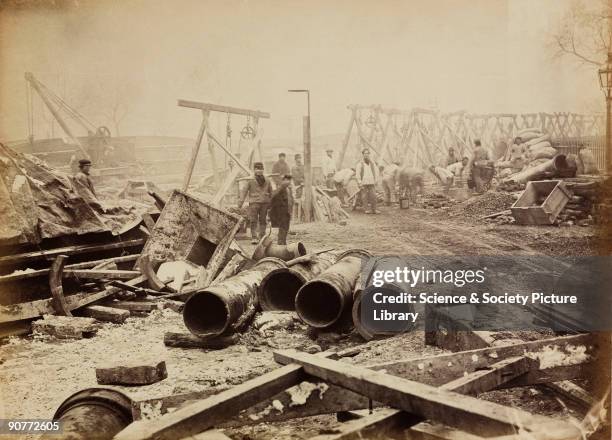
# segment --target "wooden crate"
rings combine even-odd
[[[556,218],[571,198],[571,194],[562,181],[558,180],[547,180],[545,181],[532,181],[528,183],[525,189],[517,201],[512,205],[511,210],[513,216],[518,224],[529,225],[546,225],[553,224]]]

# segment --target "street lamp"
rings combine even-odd
[[[612,47],[608,51],[607,61],[598,72],[599,74],[600,85],[606,98],[606,132],[605,155],[604,154],[605,162],[605,170],[607,175],[611,174],[612,170],[612,103]]]
[[[306,93],[307,97],[307,116],[304,116],[303,119],[304,165],[303,203],[302,208],[304,216],[304,222],[308,222],[312,221],[312,179],[311,156],[311,143],[310,120],[310,94],[308,89],[291,89],[287,92],[302,93]]]

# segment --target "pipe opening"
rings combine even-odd
[[[286,269],[280,269],[269,274],[262,282],[260,289],[261,294],[260,299],[262,309],[270,311],[274,310],[291,311],[295,311],[295,302],[296,296],[299,290],[304,284],[304,279],[299,275]]]
[[[305,247],[303,243],[302,242],[298,242],[297,245],[297,249],[299,256],[303,256],[306,255],[307,252]]]
[[[213,293],[206,291],[202,291],[193,295],[186,301],[183,312],[183,319],[186,326],[191,332],[199,336],[216,335],[223,333],[228,325],[229,317],[229,313],[223,300]]]
[[[312,281],[301,288],[296,297],[295,306],[298,316],[305,322],[313,327],[322,328],[328,327],[336,322],[342,313],[343,309],[343,302],[342,295],[331,285],[322,281]]]

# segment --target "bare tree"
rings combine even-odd
[[[552,44],[556,55],[560,57],[571,56],[582,65],[601,65],[605,60],[606,55],[612,45],[612,3],[608,0],[593,0],[589,1],[579,0],[574,0],[569,9],[564,15],[552,36]]]

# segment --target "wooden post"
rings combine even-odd
[[[310,122],[310,115],[303,117],[304,154],[304,186],[303,191],[304,201],[303,206],[304,218],[304,222],[312,222],[312,216],[313,203],[312,192],[312,177],[311,154]]]
[[[220,180],[220,176],[218,172],[217,165],[216,157],[213,145],[211,139],[207,135],[208,151],[209,151],[212,170],[215,184],[216,187],[219,187],[221,183]]]
[[[346,151],[349,143],[354,123],[355,123],[355,115],[356,111],[355,108],[351,108],[352,112],[348,128],[344,138],[341,151],[336,165],[338,169],[341,169]]]
[[[194,145],[182,188],[183,192],[186,192],[190,183],[193,172],[198,155],[202,140],[207,129],[209,112],[208,110],[202,110],[202,120],[199,132]]]

